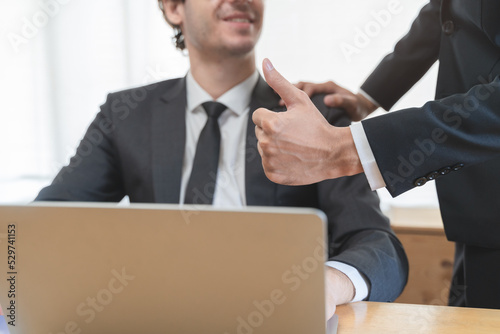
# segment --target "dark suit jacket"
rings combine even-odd
[[[389,191],[394,197],[435,177],[447,236],[451,240],[489,248],[500,248],[500,30],[500,0],[432,0],[422,10],[408,34],[397,45],[393,53],[386,57],[361,87],[387,110],[439,59],[440,63],[436,100],[426,104],[421,108],[410,109],[364,121],[363,125],[372,149]]]
[[[127,194],[132,202],[165,203],[179,203],[182,167],[185,144],[185,119],[186,97],[185,79],[177,79],[110,95],[88,130],[69,165],[63,168],[50,186],[42,190],[36,200],[102,201],[119,201]],[[407,280],[408,265],[402,246],[391,230],[387,218],[380,213],[378,196],[369,189],[364,175],[329,181],[302,187],[293,187],[277,185],[268,180],[263,171],[253,124],[250,113],[248,122],[245,175],[247,205],[257,206],[287,206],[319,208],[327,214],[329,227],[329,254],[331,259],[352,265],[367,277],[371,286],[369,300],[392,301],[400,294]],[[277,111],[279,98],[261,77],[251,98],[251,112],[262,106]],[[347,126],[350,122],[340,110],[325,108],[319,96],[316,100],[329,122]]]

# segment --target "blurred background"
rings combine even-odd
[[[0,7],[0,134],[0,204],[23,204],[32,201],[42,187],[49,184],[59,169],[69,161],[89,124],[110,92],[185,75],[188,69],[188,57],[176,50],[171,40],[173,33],[164,20],[155,0],[30,0],[14,1],[0,0]],[[267,56],[290,81],[311,81],[318,82],[332,80],[355,91],[382,58],[393,49],[395,42],[407,32],[411,23],[427,0],[266,0],[265,22],[262,36],[257,48],[257,63]],[[435,189],[432,183],[393,199],[384,188],[379,192],[384,210],[391,206],[437,207]],[[392,110],[421,105],[434,96],[437,69],[435,65],[422,81],[395,106]]]

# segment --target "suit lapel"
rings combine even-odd
[[[262,165],[262,160],[257,148],[257,139],[255,133],[255,125],[252,120],[252,115],[255,110],[261,107],[277,111],[279,108],[279,98],[267,84],[261,76],[258,81],[252,95],[247,131],[246,153],[245,162],[245,175],[246,197],[247,205],[274,206],[278,204],[275,200],[276,196],[277,185],[269,180],[265,175]]]
[[[179,203],[183,161],[184,157],[186,132],[185,118],[186,100],[186,86],[185,77],[176,81],[173,85],[157,102],[152,111],[152,152],[153,184],[156,203]]]

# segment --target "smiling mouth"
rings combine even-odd
[[[229,22],[246,23],[253,23],[253,21],[249,19],[243,18],[232,18],[230,19],[226,19],[223,21]]]
[[[223,16],[222,20],[226,22],[249,24],[254,24],[255,20],[254,16],[250,13],[238,12],[240,13],[235,12],[237,13],[228,14]]]

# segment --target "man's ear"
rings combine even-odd
[[[169,23],[175,26],[181,26],[184,16],[184,4],[182,1],[170,0],[161,0],[163,1],[163,5],[165,16]]]

